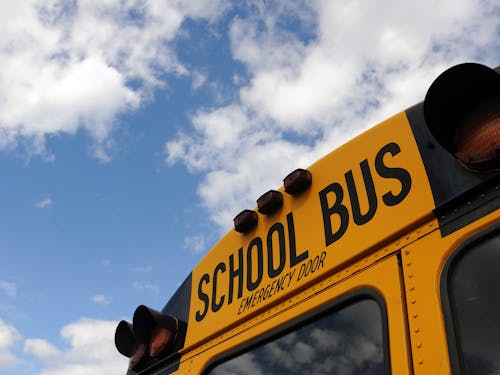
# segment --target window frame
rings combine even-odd
[[[456,317],[456,312],[452,304],[452,300],[450,294],[450,272],[452,272],[454,265],[458,262],[466,255],[469,250],[478,244],[490,238],[500,234],[500,221],[471,235],[460,243],[453,251],[446,261],[441,276],[440,285],[441,299],[447,342],[451,371],[452,375],[463,375],[467,374],[465,370],[465,365],[460,336],[460,329]]]
[[[391,368],[388,318],[387,307],[383,296],[374,289],[366,287],[345,294],[310,312],[296,318],[289,322],[284,324],[242,344],[212,359],[200,374],[207,375],[216,367],[239,356],[249,352],[256,348],[267,344],[275,340],[299,329],[313,322],[359,301],[366,300],[371,300],[377,303],[380,312],[381,318],[384,375],[391,375]],[[300,302],[305,303],[307,299]]]

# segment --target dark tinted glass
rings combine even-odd
[[[453,318],[454,329],[458,347],[460,365],[462,372],[469,375],[500,374],[500,237],[498,233],[466,249],[452,265],[448,280],[448,290]]]
[[[354,303],[301,327],[296,330],[230,360],[214,368],[209,375],[248,375],[309,374],[314,375],[339,374],[343,375],[360,374],[373,375],[384,374],[383,333],[383,327],[382,314],[378,303],[370,299],[366,299]]]

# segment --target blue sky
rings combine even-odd
[[[274,2],[213,0],[209,1],[88,0],[84,1],[0,0],[0,374],[123,374],[128,362],[115,351],[112,338],[119,319],[130,319],[136,306],[143,303],[160,310],[200,258],[232,224],[232,219],[241,209],[253,207],[261,193],[281,185],[283,176],[298,167],[304,167],[368,127],[423,99],[428,84],[445,68],[460,62],[477,61],[493,67],[500,64],[500,8],[495,1],[456,0],[405,2],[388,0],[367,2],[331,0]]]

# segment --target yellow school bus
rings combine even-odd
[[[204,257],[160,312],[142,305],[137,308],[131,322],[123,321],[117,327],[115,341],[117,349],[131,360],[127,374],[242,375],[257,374],[395,374],[500,374],[500,70],[473,63],[465,63],[452,67],[440,75],[430,87],[424,101],[374,127],[324,157],[306,169],[298,169],[285,177],[283,186],[262,195],[257,201],[257,208],[243,211],[235,217],[234,226]]]

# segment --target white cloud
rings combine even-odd
[[[466,61],[478,61],[494,67],[500,59],[500,43],[498,37],[498,15],[500,8],[495,1],[465,0],[448,0],[437,3],[430,0],[411,3],[379,0],[368,3],[321,0],[306,2],[298,1],[267,5],[249,1],[248,15],[235,17],[229,26],[233,57],[246,66],[250,79],[240,87],[238,99],[222,107],[200,110],[192,118],[194,134],[181,133],[166,143],[166,164],[182,163],[192,172],[203,173],[204,177],[198,188],[198,194],[210,213],[212,220],[225,230],[231,226],[231,220],[241,209],[255,206],[255,200],[263,193],[282,184],[282,178],[297,167],[307,167],[310,163],[369,127],[422,100],[429,85],[440,72],[454,64]],[[284,19],[294,19],[293,27],[288,27]]]
[[[80,375],[123,374],[128,366],[128,359],[118,353],[114,345],[114,334],[118,321],[108,321],[83,318],[78,321],[64,326],[61,331],[61,336],[70,346],[65,349],[59,349],[46,340],[40,339],[26,339],[24,348],[26,352],[44,361],[43,369],[37,375],[54,375],[71,374]]]
[[[206,82],[208,77],[207,76],[206,74],[195,70],[192,75],[192,88],[193,90],[197,90],[203,86]]]
[[[206,240],[205,236],[201,235],[195,235],[191,236],[188,236],[184,238],[184,248],[189,250],[190,251],[194,254],[200,254],[205,251],[207,250],[206,245]]]
[[[144,283],[137,281],[132,282],[132,287],[136,292],[141,293],[148,293],[154,296],[158,296],[160,294],[160,290],[159,286],[152,284]]]
[[[73,134],[80,129],[85,129],[94,141],[93,154],[103,161],[109,160],[113,145],[109,135],[117,125],[116,118],[119,114],[135,109],[148,98],[154,88],[165,84],[164,77],[165,73],[180,75],[187,74],[187,70],[178,60],[171,44],[186,18],[205,18],[213,22],[226,6],[223,0],[215,1],[196,0],[190,2],[142,0],[121,0],[70,2],[59,0],[34,0],[30,1],[4,2],[0,3],[0,59],[3,64],[0,73],[0,149],[11,149],[27,143],[29,153],[53,158],[45,148],[45,137],[61,133]]]
[[[106,306],[104,305],[108,305],[112,302],[111,301],[109,298],[102,294],[98,294],[93,296],[89,299],[96,304]]]
[[[13,347],[20,338],[21,337],[19,333],[16,328],[11,325],[0,319],[0,368],[6,368],[13,367],[20,363],[20,359],[15,356],[12,352]]]
[[[25,352],[43,360],[45,360],[56,357],[61,355],[61,351],[47,341],[42,339],[26,339],[24,345],[24,352]]]
[[[0,290],[1,290],[8,296],[12,298],[15,298],[17,295],[17,286],[15,283],[11,282],[4,281],[0,280]]]
[[[53,203],[52,199],[49,197],[47,197],[35,203],[35,206],[38,208],[42,209],[51,207]]]

